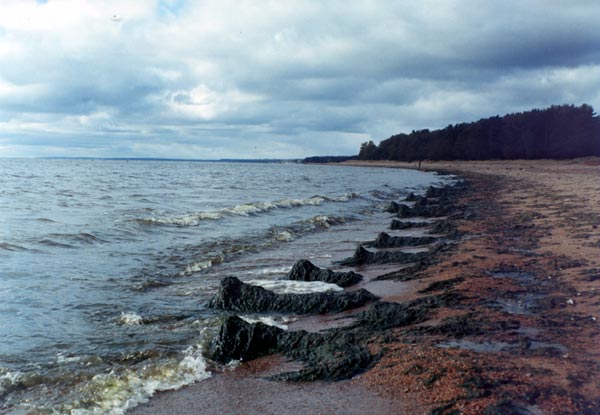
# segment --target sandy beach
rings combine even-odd
[[[395,328],[369,343],[370,352],[382,356],[374,367],[350,380],[339,382],[290,383],[268,381],[263,378],[290,363],[278,356],[262,358],[181,390],[159,394],[148,403],[132,410],[132,414],[246,413],[251,414],[333,413],[448,414],[595,414],[600,413],[600,213],[600,163],[595,158],[571,161],[516,161],[423,163],[420,168],[454,173],[468,180],[469,186],[458,199],[462,214],[453,219],[460,236],[428,267],[417,272],[407,281],[397,281],[411,289],[401,297],[383,297],[387,301],[404,301],[424,298],[433,294],[455,296],[458,300],[438,307],[426,321],[407,327]],[[352,165],[417,168],[416,164],[388,162],[351,162]]]

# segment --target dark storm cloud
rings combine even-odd
[[[0,156],[52,155],[65,155],[148,156],[204,158],[215,157],[300,157],[313,154],[354,154],[363,140],[380,140],[393,134],[414,129],[443,127],[447,124],[560,103],[588,103],[600,108],[600,25],[600,4],[592,1],[522,1],[484,2],[472,0],[426,1],[291,1],[287,2],[146,0],[136,2],[55,0],[45,2],[6,0],[0,6]]]

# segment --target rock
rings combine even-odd
[[[505,400],[498,403],[489,406],[484,410],[483,415],[533,415],[540,412],[539,411],[531,409],[519,403],[515,402],[511,400]]]
[[[296,262],[290,272],[288,273],[287,278],[291,280],[308,281],[319,281],[338,285],[342,287],[347,287],[357,283],[364,277],[352,271],[346,272],[335,272],[329,269],[322,269],[316,266],[306,259],[303,259]]]
[[[425,205],[415,205],[410,211],[410,216],[434,217],[445,216],[451,212],[452,208],[452,204],[427,204]]]
[[[394,201],[393,201],[386,207],[385,211],[391,213],[397,213],[401,205]]]
[[[445,234],[451,237],[455,237],[457,234],[456,226],[447,220],[443,220],[434,222],[432,229],[428,233],[437,234]]]
[[[397,213],[397,217],[402,218],[410,217],[411,215],[411,208],[408,206],[404,204],[398,204],[397,210],[392,213]]]
[[[433,198],[442,196],[446,191],[446,187],[439,188],[431,186],[427,189],[426,193],[426,197],[428,197]]]
[[[386,233],[382,232],[376,237],[375,241],[367,245],[378,248],[389,248],[400,247],[413,246],[428,245],[436,241],[438,238],[430,237],[393,237]]]
[[[280,336],[279,347],[287,356],[304,361],[307,367],[297,372],[291,372],[278,375],[273,378],[277,379],[300,381],[327,380],[340,380],[349,378],[369,368],[375,360],[375,356],[371,355],[368,350],[360,345],[365,335],[355,331],[353,332],[334,330],[326,333],[308,333],[303,331],[286,333]]]
[[[362,246],[358,246],[353,256],[339,262],[340,265],[347,266],[355,266],[365,264],[406,263],[419,262],[439,249],[439,247],[434,247],[431,252],[415,253],[409,253],[397,251],[370,252]]]
[[[426,197],[420,197],[416,199],[414,204],[413,207],[420,207],[429,205],[432,202]]]
[[[464,301],[466,297],[459,292],[455,290],[448,290],[440,294],[423,297],[417,299],[410,302],[408,306],[412,307],[426,309],[432,309],[442,307],[453,308],[460,305]]]
[[[445,280],[437,281],[432,283],[427,287],[417,292],[421,293],[427,293],[435,291],[446,290],[454,287],[455,285],[464,281],[464,277],[456,277],[454,278]]]
[[[426,222],[414,222],[402,221],[397,219],[393,219],[391,224],[390,227],[391,230],[400,230],[414,228],[419,228],[426,227],[430,225],[430,223]]]
[[[411,192],[405,199],[405,201],[413,202],[417,200],[420,197]]]
[[[304,294],[277,294],[258,286],[254,286],[244,283],[235,277],[226,277],[221,282],[221,287],[219,291],[211,300],[208,305],[209,307],[234,311],[253,312],[281,312],[299,314],[338,312],[363,306],[370,302],[377,301],[378,297],[363,289],[357,291],[333,293],[329,292]]]
[[[368,368],[375,359],[366,349],[358,345],[363,336],[359,333],[335,330],[324,333],[310,333],[303,331],[286,332],[278,328],[258,323],[248,323],[237,317],[230,316],[226,319],[222,325],[218,335],[209,346],[208,357],[219,363],[227,363],[232,360],[247,360],[273,353],[280,352],[291,358],[301,360],[306,363],[306,367],[298,372],[290,372],[277,375],[272,378],[299,381],[326,380],[337,380],[346,379]]]
[[[440,325],[423,328],[426,333],[437,334],[450,335],[457,338],[461,338],[466,336],[486,334],[496,331],[517,330],[520,326],[520,322],[517,320],[504,321],[506,320],[497,321],[493,321],[478,317],[473,313],[467,313],[469,314],[445,318]]]
[[[250,324],[236,316],[229,316],[222,324],[217,338],[213,341],[209,350],[209,355],[212,360],[222,363],[226,363],[232,360],[251,360],[268,354],[277,350],[277,337],[285,331],[277,327],[271,326],[260,323]]]
[[[420,309],[409,307],[398,303],[384,302],[379,302],[372,305],[365,311],[358,315],[359,324],[363,324],[374,330],[382,330],[394,327],[404,326],[425,320],[426,314],[426,310],[422,308]]]

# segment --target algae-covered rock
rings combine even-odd
[[[296,262],[296,263],[286,277],[291,280],[308,281],[319,281],[338,285],[342,287],[347,287],[357,283],[364,277],[352,271],[348,272],[335,272],[329,269],[322,269],[316,266],[306,259],[303,259]]]
[[[302,294],[278,294],[260,287],[244,283],[235,277],[227,277],[222,280],[220,289],[209,303],[209,307],[234,311],[255,312],[281,312],[299,314],[338,312],[362,306],[379,299],[364,289],[351,292],[329,292]]]

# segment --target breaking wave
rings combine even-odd
[[[218,220],[226,217],[239,216],[252,216],[268,212],[277,209],[286,209],[307,206],[318,206],[325,202],[333,202],[342,203],[361,196],[356,193],[348,193],[338,197],[314,196],[307,199],[287,199],[271,202],[257,202],[237,205],[232,208],[225,208],[215,211],[203,211],[184,215],[180,215],[160,217],[149,217],[137,219],[140,223],[151,224],[182,226],[198,226],[202,221],[209,220]]]
[[[118,319],[118,322],[123,325],[141,325],[143,322],[143,318],[139,315],[133,312],[123,313],[123,311]]]
[[[207,369],[206,361],[202,355],[200,346],[191,346],[184,353],[183,359],[178,361],[174,359],[170,361],[157,366],[144,366],[138,371],[130,369],[126,369],[120,372],[113,371],[96,375],[74,392],[75,396],[73,402],[62,404],[59,413],[69,413],[74,415],[123,414],[128,410],[148,401],[156,392],[177,389],[195,382],[209,378],[211,374]]]

